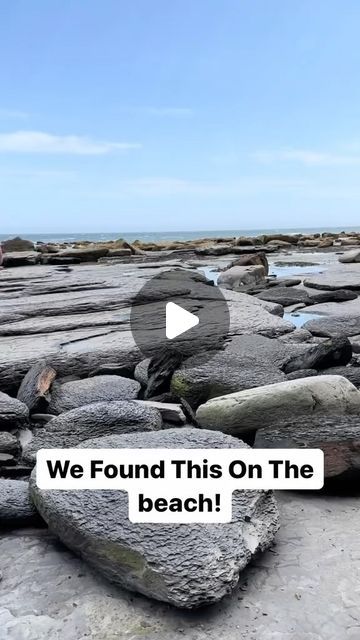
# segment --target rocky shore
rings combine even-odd
[[[359,545],[354,535],[358,506],[356,491],[360,468],[360,234],[325,234],[261,236],[256,238],[223,238],[152,245],[119,241],[99,244],[41,245],[17,238],[3,243],[3,268],[0,273],[0,494],[1,551],[0,622],[6,638],[18,640],[132,638],[246,639],[359,639]],[[35,486],[33,470],[38,449],[73,446],[131,448],[319,447],[325,451],[326,491],[315,495],[245,491],[234,495],[234,518],[229,525],[132,525],[127,519],[127,497],[122,492],[43,492]],[[230,311],[230,330],[225,344],[209,358],[200,353],[181,360],[144,359],[132,336],[129,314],[134,297],[148,279],[160,273],[164,292],[172,293],[167,271],[175,268],[200,281],[205,289],[220,285]],[[58,538],[76,555],[59,546]]]

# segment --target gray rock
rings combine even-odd
[[[54,385],[50,404],[49,405],[49,412],[55,415],[79,407],[97,402],[101,402],[105,401],[109,402],[123,400],[131,400],[136,398],[140,390],[140,384],[136,381],[118,376],[97,376],[90,378],[77,381],[73,381],[60,385]]]
[[[360,317],[345,317],[343,318],[339,317],[320,318],[307,321],[302,327],[309,331],[314,335],[322,337],[330,337],[345,336],[349,337],[358,335],[360,332]]]
[[[0,392],[0,430],[5,430],[18,428],[28,423],[29,413],[28,407],[23,403],[16,399],[11,397],[4,393]]]
[[[212,398],[237,391],[283,381],[286,377],[270,360],[262,361],[250,355],[246,356],[235,352],[220,351],[214,353],[213,357],[209,359],[209,352],[193,356],[185,361],[174,373],[171,380],[171,391],[188,402],[193,409],[197,408],[201,404]]]
[[[36,265],[40,260],[40,253],[33,251],[14,251],[3,254],[3,266],[7,268],[17,267],[31,265]]]
[[[329,268],[325,271],[317,274],[313,274],[304,280],[305,286],[312,288],[323,290],[332,290],[341,289],[360,290],[360,270],[357,265],[349,264],[339,264]]]
[[[33,524],[40,519],[32,502],[29,495],[29,486],[28,482],[18,480],[4,479],[0,478],[0,527],[5,526],[25,524],[28,525]]]
[[[359,263],[360,261],[360,249],[353,249],[355,250],[350,250],[345,252],[343,255],[339,256],[339,262],[344,263]]]
[[[245,285],[253,285],[265,281],[265,268],[261,265],[254,265],[252,266],[235,266],[219,274],[218,281],[218,285],[223,288],[235,291],[240,290]]]
[[[134,364],[130,364],[125,362],[110,362],[108,363],[101,364],[89,373],[89,377],[92,377],[102,375],[114,375],[121,376],[127,378],[134,378],[134,368],[135,370]]]
[[[17,399],[27,405],[30,411],[31,412],[45,410],[50,400],[50,389],[52,384],[56,377],[56,372],[45,360],[41,360],[32,366],[25,376],[21,384],[17,394]]]
[[[325,478],[338,477],[348,473],[360,475],[360,425],[359,416],[346,416],[316,416],[296,418],[278,422],[276,426],[257,431],[254,448],[321,448],[324,452]]]
[[[293,380],[308,377],[317,376],[319,372],[315,369],[301,369],[303,370],[298,370],[290,373],[286,375],[286,379],[289,380]]]
[[[148,358],[141,361],[136,365],[134,373],[134,378],[142,385],[140,386],[146,387],[148,383],[149,373],[148,371],[151,360],[152,359]]]
[[[311,304],[327,303],[332,302],[341,302],[355,300],[358,296],[356,292],[344,289],[339,289],[332,291],[327,291],[319,292],[318,294],[314,293],[310,294]]]
[[[328,415],[360,414],[360,392],[347,380],[340,376],[326,376],[322,375],[283,382],[226,395],[208,401],[197,409],[196,418],[201,427],[218,430],[235,435],[276,424],[279,420],[283,420],[293,417],[317,414]]]
[[[183,410],[181,405],[177,403],[171,402],[163,402],[155,400],[134,400],[134,402],[142,406],[156,409],[160,414],[162,418],[163,422],[173,424],[184,425],[186,422],[186,417]]]
[[[278,510],[272,492],[258,491],[236,491],[233,496],[233,522],[226,524],[133,524],[128,520],[128,500],[125,491],[42,491],[37,488],[34,474],[31,485],[31,493],[37,508],[53,532],[66,544],[112,581],[129,589],[182,608],[192,608],[218,601],[231,592],[238,582],[240,574],[255,553],[269,547],[279,526]],[[246,446],[241,442],[221,434],[196,429],[184,428],[151,433],[115,436],[84,442],[85,447],[128,448],[239,448]]]
[[[8,432],[0,432],[0,453],[6,453],[15,454],[20,450],[20,445],[18,439],[12,434]]]
[[[18,236],[17,237],[2,241],[1,245],[4,253],[13,252],[34,251],[34,244],[32,241],[24,239]]]
[[[297,329],[291,333],[278,337],[281,342],[292,344],[290,343],[299,344],[310,341],[313,337],[311,333],[307,330],[302,327]]]
[[[310,303],[310,299],[307,293],[303,290],[299,288],[293,287],[288,287],[276,286],[256,294],[256,297],[262,300],[279,304],[283,306],[288,306],[292,305],[296,303],[303,303],[308,304]]]
[[[333,366],[346,365],[349,363],[352,357],[352,347],[348,338],[344,337],[336,337],[314,346],[309,349],[304,353],[299,355],[290,357],[283,367],[284,372],[288,374],[301,369],[318,369],[316,370],[326,369]]]
[[[144,432],[162,429],[162,419],[158,410],[143,403],[120,401],[100,402],[84,406],[61,414],[42,427],[34,430],[32,439],[23,449],[23,460],[29,463],[35,464],[36,452],[41,448],[54,448],[73,447],[85,440],[113,434],[120,434],[138,431]]]

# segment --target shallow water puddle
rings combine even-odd
[[[319,319],[323,317],[322,315],[302,312],[285,312],[283,318],[288,321],[292,323],[298,328],[302,327],[307,321]]]

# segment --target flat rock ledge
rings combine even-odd
[[[114,583],[153,598],[183,608],[189,609],[216,602],[232,591],[238,582],[241,573],[255,553],[264,550],[270,546],[279,527],[279,517],[276,502],[271,491],[238,491],[233,494],[233,516],[231,524],[132,524],[128,518],[128,500],[125,491],[43,491],[36,488],[34,471],[31,482],[31,494],[37,508],[51,530],[69,547]],[[157,432],[112,436],[88,441],[81,446],[92,448],[228,448],[238,449],[247,446],[240,441],[223,434],[189,428]]]

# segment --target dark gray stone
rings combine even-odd
[[[296,303],[301,303],[310,304],[310,298],[306,291],[299,288],[284,286],[275,286],[256,294],[256,298],[270,302],[280,304],[283,306],[288,306],[292,305]]]
[[[190,405],[194,409],[211,398],[233,392],[283,381],[285,377],[278,367],[274,366],[270,361],[262,361],[250,356],[238,355],[234,352],[219,351],[221,352],[214,352],[214,356],[209,359],[209,353],[196,355],[186,360],[174,373],[171,380],[171,389],[173,393],[186,400]]]
[[[23,458],[26,462],[34,464],[37,451],[41,448],[53,448],[74,447],[86,439],[100,437],[112,434],[121,434],[136,431],[146,432],[161,429],[162,425],[162,419],[160,413],[157,409],[141,403],[122,401],[100,402],[84,406],[61,414],[42,427],[34,430],[32,440],[23,448]]]
[[[353,384],[358,388],[360,387],[360,367],[348,366],[337,366],[335,367],[328,368],[320,372],[324,375],[340,375],[346,378]]]
[[[261,551],[270,546],[279,525],[278,509],[271,491],[236,491],[233,496],[233,516],[231,524],[132,524],[128,518],[128,495],[121,491],[42,491],[36,488],[34,471],[31,484],[31,493],[37,508],[53,532],[66,544],[112,581],[129,589],[182,608],[193,608],[218,601],[233,590],[238,582],[240,574],[256,552]],[[241,441],[221,434],[198,429],[184,428],[157,432],[108,437],[86,442],[83,446],[89,447],[124,448],[229,448],[238,449],[245,446]]]
[[[20,447],[18,439],[12,434],[8,432],[0,432],[0,453],[9,453],[13,454],[18,452]]]
[[[54,415],[96,402],[110,401],[131,400],[137,398],[140,388],[140,384],[136,381],[118,376],[97,376],[90,378],[77,381],[73,381],[60,385],[54,385],[50,404],[48,411]]]
[[[300,370],[294,371],[286,375],[286,379],[289,380],[293,380],[301,378],[310,377],[318,375],[318,371],[315,369],[302,369]],[[325,373],[327,372],[322,372]]]
[[[0,526],[21,525],[30,525],[40,520],[38,515],[29,495],[29,486],[28,482],[18,480],[4,479],[0,478]]]
[[[350,301],[355,299],[359,296],[355,292],[348,290],[342,289],[330,291],[325,291],[320,293],[316,293],[310,294],[311,304],[325,303],[330,302],[337,302]]]
[[[283,367],[284,372],[288,374],[301,369],[315,369],[320,370],[335,366],[345,365],[349,363],[352,357],[352,347],[348,337],[336,337],[317,345],[310,347],[305,353],[290,357]]]
[[[350,337],[360,334],[360,317],[357,316],[353,317],[336,317],[326,317],[307,321],[302,327],[306,329],[316,336],[325,337],[345,336]]]
[[[6,430],[14,428],[18,428],[28,423],[29,413],[28,407],[23,403],[16,399],[11,397],[4,393],[0,392],[0,430]]]

